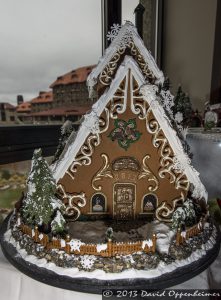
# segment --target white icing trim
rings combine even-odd
[[[156,78],[156,83],[163,83],[164,81],[164,77],[163,73],[158,67],[153,57],[149,51],[146,48],[143,42],[143,41],[138,34],[137,31],[136,27],[130,22],[126,21],[126,22],[120,29],[118,34],[109,47],[107,48],[103,57],[101,57],[97,65],[92,71],[89,75],[87,79],[87,84],[90,88],[94,86],[100,73],[104,70],[105,66],[107,65],[118,49],[120,41],[121,41],[123,37],[127,35],[129,31],[136,47],[137,47],[141,54]]]

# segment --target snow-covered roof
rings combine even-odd
[[[156,83],[163,83],[164,79],[163,73],[158,67],[153,57],[144,45],[143,41],[139,35],[135,26],[131,22],[127,21],[119,30],[119,33],[116,29],[116,36],[113,40],[110,46],[107,48],[103,57],[101,57],[96,67],[92,71],[89,75],[87,79],[87,85],[90,87],[94,86],[97,82],[97,78],[102,71],[103,71],[105,67],[110,61],[118,50],[119,48],[126,47],[129,41],[133,41],[135,45],[140,52],[143,57],[149,68],[152,72],[156,79]]]
[[[144,77],[136,61],[130,56],[126,56],[123,62],[119,67],[115,76],[110,86],[93,106],[91,112],[85,116],[74,142],[70,144],[63,158],[53,166],[54,176],[57,182],[61,178],[62,178],[75,159],[75,158],[88,136],[92,133],[99,134],[98,120],[108,103],[113,97],[121,82],[129,74],[129,70],[137,82],[144,99],[151,108],[153,114],[164,133],[174,153],[175,158],[180,162],[183,167],[183,172],[187,177],[188,181],[194,185],[193,195],[200,198],[203,197],[207,200],[207,193],[199,178],[198,172],[191,166],[190,161],[184,150],[180,140],[176,132],[172,127],[170,121],[165,114],[164,108],[157,100],[156,92],[157,88],[156,86],[150,84],[146,84]],[[125,111],[126,107],[122,109],[121,114]],[[124,101],[125,106],[127,102]]]

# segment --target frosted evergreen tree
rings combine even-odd
[[[59,140],[58,146],[52,162],[53,163],[58,160],[65,147],[69,137],[74,130],[74,123],[69,120],[68,120],[62,125],[61,130],[61,134]]]
[[[181,86],[179,86],[175,97],[174,100],[174,105],[172,109],[173,110],[173,114],[175,119],[181,119],[181,115],[182,117],[182,119],[179,123],[184,127],[186,127],[188,124],[191,118],[192,114],[192,108],[189,96],[183,92]]]
[[[46,160],[42,156],[42,152],[40,148],[34,151],[32,160],[32,164],[30,173],[27,182],[27,194],[24,200],[23,204],[22,213],[24,218],[28,224],[35,225],[44,225],[47,227],[50,223],[54,214],[57,209],[62,209],[63,205],[61,201],[55,197],[56,188],[56,184]]]
[[[185,207],[178,207],[174,212],[172,218],[172,226],[171,226],[173,230],[178,230],[176,229],[181,228],[185,227],[186,213],[185,209],[183,208]]]
[[[51,228],[53,233],[55,233],[60,234],[60,233],[64,232],[65,228],[66,221],[65,220],[63,216],[59,210],[58,211],[57,209],[56,214],[52,222],[51,223]]]
[[[172,218],[172,229],[176,230],[179,228],[184,228],[187,226],[193,226],[196,222],[196,216],[193,202],[191,199],[187,198],[182,207],[178,207],[174,212]]]
[[[109,227],[106,231],[106,239],[108,240],[112,240],[113,238],[113,231],[112,227]]]
[[[191,199],[187,199],[184,203],[183,207],[184,207],[185,212],[186,216],[185,221],[186,226],[191,226],[195,224],[196,222],[196,215],[193,202]]]
[[[166,77],[162,87],[162,89],[168,91],[166,90],[170,90],[171,82],[170,84],[170,79],[167,77]]]

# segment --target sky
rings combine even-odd
[[[0,102],[8,102],[16,105],[16,96],[20,94],[24,96],[24,100],[27,101],[37,96],[40,91],[49,90],[49,85],[59,76],[79,67],[86,65],[96,64],[102,52],[101,45],[101,0],[0,0]],[[133,11],[139,0],[123,0],[122,6],[122,21],[129,20],[134,21]]]

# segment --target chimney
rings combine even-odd
[[[145,9],[145,8],[140,2],[135,9],[134,11],[135,15],[135,24],[137,28],[138,33],[142,39],[143,37],[143,16]]]
[[[23,103],[24,102],[23,95],[17,95],[17,105],[19,105]]]

